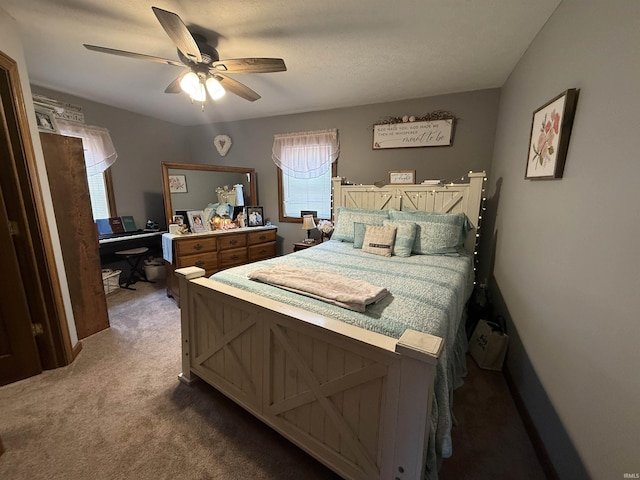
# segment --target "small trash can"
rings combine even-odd
[[[166,274],[164,265],[162,259],[157,258],[153,258],[144,261],[144,268],[146,277],[150,281],[155,281],[160,279],[164,279]]]

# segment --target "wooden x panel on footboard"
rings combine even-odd
[[[408,330],[399,341],[203,278],[204,271],[195,267],[177,270],[181,283],[183,362],[182,380],[188,383],[197,376],[209,383],[342,476],[348,479],[422,479],[427,442],[435,367],[442,345],[441,338]]]

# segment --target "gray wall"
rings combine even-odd
[[[282,244],[282,253],[292,252],[293,243],[305,237],[306,233],[301,231],[300,224],[278,223],[277,169],[271,158],[273,134],[334,128],[339,130],[341,149],[337,174],[355,183],[370,183],[387,179],[389,170],[417,170],[417,181],[434,178],[459,181],[469,170],[489,172],[492,155],[499,97],[499,89],[486,90],[372,105],[209,125],[189,128],[188,134],[189,156],[191,162],[252,167],[257,173],[259,203],[264,206],[265,217],[278,225]],[[408,115],[422,116],[436,110],[448,110],[455,114],[458,119],[455,127],[453,145],[449,147],[437,147],[372,150],[372,127],[386,117]],[[219,156],[212,142],[217,134],[228,134],[232,140],[232,147],[224,158]]]
[[[153,220],[164,226],[164,207],[162,189],[161,162],[185,162],[187,154],[185,128],[169,123],[70,95],[36,86],[32,86],[32,91],[58,100],[82,106],[86,123],[103,127],[109,129],[118,157],[112,168],[112,175],[118,215],[133,215],[138,228],[143,228],[147,220]]]
[[[277,169],[271,158],[273,134],[331,128],[339,128],[341,152],[338,162],[338,174],[356,183],[369,183],[387,179],[389,170],[416,170],[418,181],[436,178],[458,182],[470,170],[476,171],[485,170],[489,173],[498,111],[499,89],[492,89],[380,104],[193,127],[183,127],[37,86],[32,86],[34,92],[83,107],[86,123],[102,126],[110,130],[118,155],[112,171],[119,215],[133,215],[139,226],[143,226],[148,217],[164,226],[164,217],[160,161],[249,167],[256,170],[258,203],[264,206],[266,218],[278,226],[280,254],[293,251],[293,244],[306,236],[298,224],[278,224]],[[452,146],[379,150],[372,150],[372,126],[386,117],[408,115],[422,116],[436,110],[448,110],[457,117]],[[213,145],[213,138],[219,134],[229,134],[233,144],[225,157],[220,156]]]
[[[502,91],[489,195],[491,207],[495,212],[495,243],[486,250],[495,250],[493,295],[510,321],[511,343],[507,363],[561,478],[623,478],[624,473],[640,473],[638,437],[640,430],[639,400],[640,334],[640,259],[637,242],[640,237],[637,190],[640,180],[638,153],[640,65],[637,52],[640,41],[640,3],[636,0],[593,1],[564,0],[509,77]],[[523,179],[533,110],[572,86],[581,90],[563,180],[531,181]]]

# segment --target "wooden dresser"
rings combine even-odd
[[[205,269],[205,275],[209,276],[218,271],[231,267],[269,258],[276,257],[276,241],[277,227],[271,226],[269,227],[259,227],[237,230],[218,231],[194,235],[175,236],[172,241],[173,251],[171,264],[165,260],[167,272],[167,295],[174,298],[179,304],[179,289],[177,279],[173,273],[176,268],[195,266]]]

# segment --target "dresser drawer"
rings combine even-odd
[[[268,230],[264,231],[260,231],[256,232],[248,233],[248,245],[254,245],[260,243],[271,242],[276,240],[276,230]]]
[[[240,248],[238,249],[232,249],[221,251],[219,254],[220,267],[226,267],[243,263],[247,261],[247,248]]]
[[[247,242],[247,238],[245,234],[239,234],[235,235],[226,235],[219,238],[220,244],[220,250],[224,250],[229,249],[238,248],[246,246]]]
[[[248,249],[249,253],[249,261],[255,261],[263,259],[275,257],[276,255],[276,242],[274,241],[268,243],[250,246]]]
[[[216,253],[207,252],[201,254],[185,255],[181,256],[176,259],[176,264],[175,268],[194,266],[205,269],[207,275],[211,274],[218,268],[218,259]]]
[[[176,256],[181,257],[179,256],[186,255],[217,251],[217,238],[213,237],[202,237],[192,239],[178,240],[174,241],[174,245]]]

